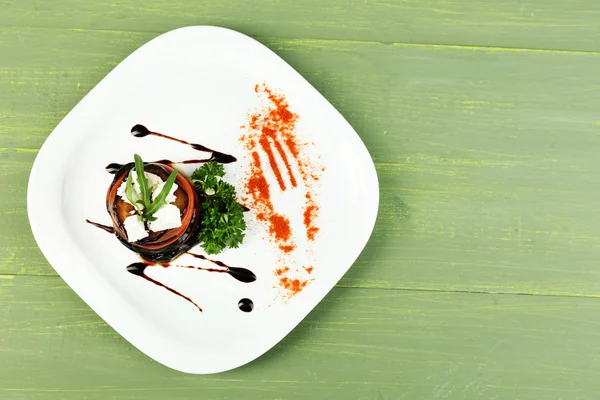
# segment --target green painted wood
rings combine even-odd
[[[0,399],[7,399],[223,399],[429,399],[520,399],[525,400],[596,399],[600,386],[597,374],[600,364],[596,352],[600,338],[597,317],[600,312],[600,301],[593,299],[529,296],[418,292],[374,289],[335,289],[284,341],[258,360],[234,371],[210,376],[195,376],[174,372],[154,362],[132,347],[101,320],[57,277],[0,277]]]
[[[396,42],[580,50],[585,51],[600,50],[600,3],[588,0],[506,0],[498,1],[478,0],[460,1],[438,0],[421,1],[409,0],[372,0],[356,1],[334,0],[325,1],[305,0],[301,2],[261,0],[188,1],[146,0],[142,5],[136,0],[101,0],[85,2],[77,0],[4,1],[0,3],[0,26],[33,26],[104,30],[161,32],[187,25],[209,24],[228,27],[253,35],[263,36],[363,40],[389,43]]]
[[[595,152],[600,140],[600,75],[600,4],[589,0],[423,1],[266,1],[82,1],[0,0],[0,359],[0,399],[299,399],[303,398],[394,399],[596,399],[599,392],[597,346],[599,224],[596,218],[599,164]],[[191,24],[213,24],[233,28],[254,36],[282,56],[334,104],[358,131],[375,160],[381,188],[380,212],[373,236],[358,261],[325,300],[282,343],[250,365],[227,373],[209,376],[184,375],[159,366],[125,342],[70,290],[43,258],[27,228],[26,185],[31,165],[44,139],[76,103],[112,68],[140,45],[167,30]]]
[[[359,132],[376,162],[381,188],[380,214],[372,239],[360,258],[340,284],[349,287],[398,288],[597,296],[600,292],[598,273],[600,220],[593,218],[599,196],[600,161],[592,150],[600,143],[600,73],[600,54],[381,44],[339,41],[259,38],[307,77],[342,113]],[[25,205],[26,181],[38,147],[64,115],[120,60],[155,34],[2,28],[0,34],[0,101],[0,186],[11,195],[0,197],[0,273],[44,275],[55,274],[37,248],[28,229]]]

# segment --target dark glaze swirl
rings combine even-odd
[[[198,233],[201,228],[201,215],[199,209],[199,199],[195,189],[188,179],[179,173],[175,182],[178,186],[175,195],[177,199],[175,204],[180,209],[182,225],[183,226],[158,232],[150,232],[149,236],[133,243],[128,241],[123,222],[129,216],[129,212],[133,210],[133,206],[122,200],[116,192],[128,175],[130,170],[135,167],[133,162],[124,165],[116,172],[113,180],[107,192],[106,205],[115,230],[115,235],[124,246],[140,255],[143,259],[153,263],[166,263],[191,249],[197,242]],[[144,163],[144,170],[149,173],[155,174],[165,181],[173,170],[170,165],[157,163]]]

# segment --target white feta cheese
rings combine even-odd
[[[127,179],[125,179],[119,187],[117,191],[117,195],[121,197],[121,199],[125,202],[133,205],[129,200],[126,195],[125,193],[126,187],[126,183]],[[139,195],[138,193],[134,191],[134,200],[135,200],[139,199]]]
[[[148,186],[151,192],[152,191],[156,188],[156,186],[163,182],[161,178],[157,175],[151,173],[145,172],[144,173],[145,176],[148,181]],[[136,179],[134,179],[134,188],[136,192],[141,193],[140,190],[139,182],[137,181],[137,177],[135,169],[134,168],[133,173],[133,174]]]
[[[138,215],[134,215],[127,217],[124,221],[124,227],[126,231],[129,242],[135,242],[148,236],[148,233],[145,229],[145,227],[141,217]]]
[[[153,221],[147,221],[150,231],[157,232],[182,226],[180,211],[178,207],[172,204],[176,199],[175,192],[179,187],[174,183],[166,199],[167,203],[154,213],[153,217],[157,219]],[[146,230],[141,216],[137,214],[135,210],[132,210],[129,217],[125,218],[124,225],[129,242],[135,242],[148,236],[150,234]],[[165,182],[158,176],[152,173],[144,172],[147,179],[153,201],[163,189]],[[135,201],[141,198],[141,194],[139,184],[136,177],[135,170],[133,170],[133,186],[134,192],[133,196]],[[125,193],[127,177],[122,183],[117,191],[117,195],[124,201],[132,205]],[[143,206],[139,203],[135,205],[143,211]]]
[[[182,225],[180,211],[178,207],[172,204],[166,204],[152,215],[157,219],[153,221],[149,221],[149,227],[151,231],[156,232],[179,227]]]
[[[176,200],[176,196],[174,194],[177,189],[178,189],[178,185],[174,183],[172,186],[170,191],[166,198],[166,202],[168,203],[172,203]],[[166,183],[166,182],[161,181],[155,188],[152,193],[152,200],[153,200],[159,195]]]
[[[148,181],[149,190],[153,193],[156,189],[161,183],[164,187],[164,183],[160,177],[152,173],[144,172],[144,174]],[[117,191],[117,195],[121,197],[123,201],[132,204],[127,197],[125,193],[127,182],[127,177],[119,187]],[[141,199],[141,194],[140,187],[138,182],[136,173],[134,168],[133,173],[134,180],[133,181],[134,194],[135,200]],[[138,203],[138,208],[143,209],[142,205]]]

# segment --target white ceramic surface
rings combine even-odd
[[[128,341],[155,360],[171,368],[190,373],[214,373],[238,367],[260,356],[282,339],[314,308],[350,267],[365,246],[373,229],[378,209],[379,191],[375,168],[367,150],[354,130],[324,97],[282,59],[258,42],[240,33],[217,27],[199,26],[178,29],[162,35],[139,48],[112,71],[68,114],[47,139],[34,163],[28,186],[28,212],[33,234],[44,255],[59,274],[87,304]],[[311,251],[303,252],[305,244],[301,243],[291,262],[313,265],[312,280],[301,293],[289,299],[281,298],[273,272],[278,263],[277,254],[251,213],[247,214],[250,227],[244,244],[238,249],[229,249],[214,257],[228,264],[251,269],[257,276],[257,281],[249,284],[239,282],[226,275],[178,268],[148,267],[147,274],[189,296],[203,308],[202,314],[188,302],[127,272],[125,267],[138,260],[137,256],[120,244],[115,237],[86,223],[86,218],[105,224],[111,224],[105,205],[106,191],[113,177],[103,167],[112,162],[129,163],[136,152],[147,161],[162,159],[180,160],[199,158],[199,153],[187,146],[153,137],[135,138],[128,131],[135,124],[238,156],[240,161],[226,166],[227,179],[238,187],[248,165],[239,137],[248,112],[258,106],[254,85],[263,82],[285,94],[292,110],[300,116],[296,135],[314,144],[313,151],[325,168],[317,190],[321,209],[318,221],[321,231]],[[295,203],[305,195],[301,190],[274,197],[276,205],[291,214],[297,213]],[[243,313],[237,308],[238,300],[250,297],[256,306],[251,313]],[[188,255],[178,260],[182,264],[206,265]],[[301,215],[291,217],[293,229],[302,229]],[[186,166],[182,170],[190,174],[194,167]]]

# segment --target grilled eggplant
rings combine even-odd
[[[130,170],[135,167],[134,163],[129,163],[124,165],[116,172],[113,180],[107,192],[106,205],[114,227],[116,236],[124,246],[140,255],[144,260],[155,263],[167,263],[190,249],[198,243],[198,233],[201,228],[201,215],[199,207],[199,198],[194,186],[183,174],[178,173],[175,183],[179,186],[175,192],[176,200],[173,204],[179,208],[182,223],[180,227],[157,232],[149,232],[149,236],[135,242],[129,242],[124,225],[125,219],[130,216],[134,208],[131,204],[123,200],[117,193],[120,186],[127,178]],[[144,163],[144,171],[159,176],[164,182],[174,169],[171,165],[158,163]]]

